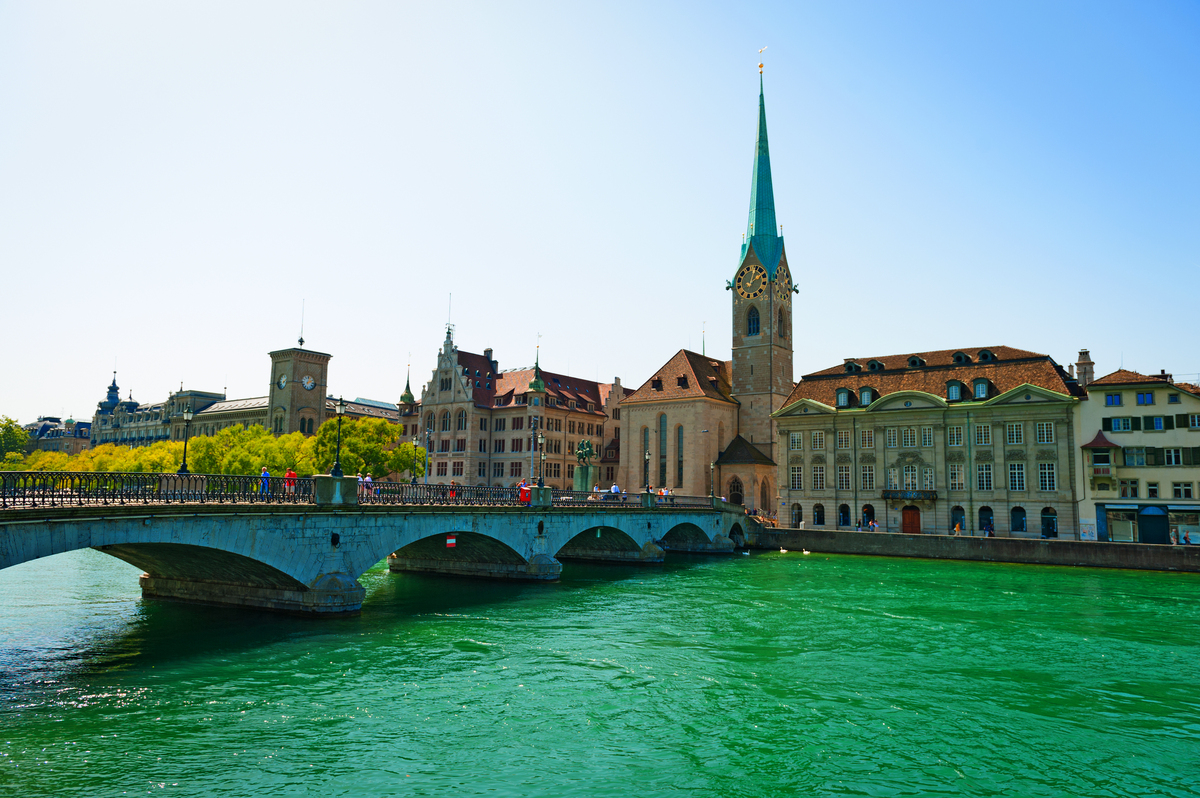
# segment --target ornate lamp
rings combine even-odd
[[[538,485],[539,488],[544,487],[544,475],[546,454],[545,451],[545,438],[543,433],[539,432],[537,435],[537,443],[540,453],[540,461]]]
[[[190,405],[182,414],[185,421],[185,443],[182,464],[177,473],[183,475],[189,474],[186,458],[188,441],[190,430],[190,423],[194,415]]]

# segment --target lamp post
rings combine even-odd
[[[713,498],[715,494],[714,491],[714,474],[715,462],[710,462],[710,498]]]
[[[330,475],[337,478],[343,478],[343,473],[340,462],[340,434],[342,423],[342,419],[346,410],[346,404],[340,396],[335,406],[335,410],[337,417],[337,441],[335,455],[335,462],[331,470]]]
[[[189,474],[186,461],[187,447],[190,430],[190,423],[194,415],[190,405],[187,409],[183,411],[183,415],[185,422],[185,443],[182,464],[177,473],[183,475]]]
[[[426,452],[424,476],[423,475],[424,484],[428,484],[429,471],[431,465],[430,458],[430,454],[432,446],[432,429],[427,427],[426,430]]]
[[[647,493],[650,487],[649,478],[650,452],[648,448],[644,452],[644,487]]]
[[[414,459],[415,457],[415,449],[419,446],[420,440],[419,435],[414,435],[411,440],[412,445],[414,449]],[[414,467],[414,472],[412,476],[412,482],[415,484],[416,479],[415,474],[415,465]]]
[[[537,443],[540,454],[540,462],[538,484],[539,489],[544,487],[544,475],[546,455],[544,446],[545,442],[545,438],[543,433],[539,432],[537,435]]]

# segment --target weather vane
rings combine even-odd
[[[761,55],[767,48],[767,46],[764,46],[757,51]],[[761,74],[762,74],[764,65],[761,61],[758,66]]]

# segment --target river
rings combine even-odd
[[[678,557],[657,568],[566,564],[559,584],[503,583],[388,573],[382,563],[362,578],[368,597],[358,618],[318,621],[141,599],[133,567],[88,549],[0,571],[0,792],[13,795],[332,796],[410,795],[597,796],[963,795],[968,796],[1200,795],[1200,575],[770,552],[719,558]]]

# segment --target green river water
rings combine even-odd
[[[1180,796],[1200,793],[1200,575],[779,553],[670,559],[663,567],[566,566],[558,584],[513,584],[388,573],[382,564],[363,577],[368,596],[360,618],[320,621],[141,600],[134,568],[97,552],[80,551],[0,571],[0,795],[350,796],[397,795],[592,796],[962,795],[979,796]]]

